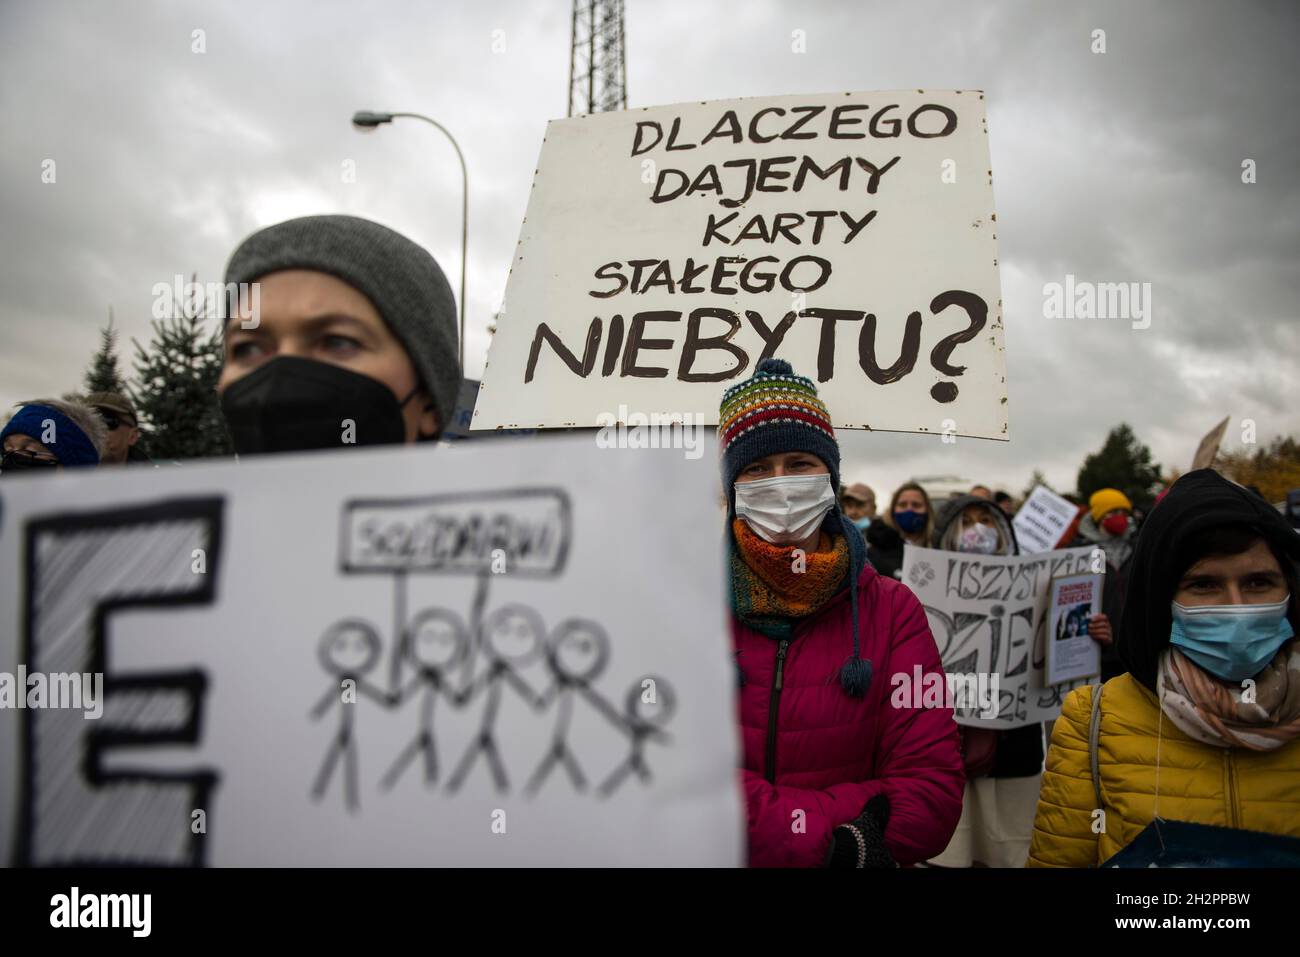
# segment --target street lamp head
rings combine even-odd
[[[393,115],[389,113],[379,113],[368,111],[358,111],[353,115],[352,122],[356,129],[366,132],[372,131],[379,126],[392,121]]]
[[[461,368],[464,368],[466,270],[468,246],[468,170],[461,148],[450,132],[435,120],[422,114],[410,112],[382,113],[367,111],[357,111],[351,120],[355,128],[364,132],[371,132],[379,126],[390,122],[396,118],[418,119],[430,124],[446,136],[454,149],[461,168],[462,180],[462,197],[459,317],[460,321],[459,336],[459,356]]]

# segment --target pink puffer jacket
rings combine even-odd
[[[744,680],[738,696],[743,746],[743,784],[748,816],[750,866],[822,866],[828,851],[832,828],[857,818],[867,801],[882,791],[892,804],[884,843],[898,864],[911,865],[939,854],[947,845],[960,815],[965,778],[952,709],[905,707],[891,706],[892,675],[906,674],[910,684],[916,664],[926,673],[943,671],[937,649],[919,600],[904,584],[881,576],[868,564],[858,578],[861,656],[871,662],[874,675],[864,699],[850,698],[839,685],[838,671],[852,653],[852,620],[847,588],[799,628],[788,643],[759,634],[732,617],[733,648]],[[769,739],[769,717],[776,706],[775,733]],[[769,766],[769,748],[774,748],[774,774]]]

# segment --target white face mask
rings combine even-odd
[[[999,543],[999,534],[994,528],[983,524],[977,524],[963,529],[958,544],[958,551],[990,555],[997,551]]]
[[[789,544],[804,541],[814,533],[836,501],[828,472],[806,476],[782,476],[735,484],[736,511],[760,537],[773,544]]]

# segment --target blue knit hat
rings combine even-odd
[[[721,448],[722,477],[728,501],[729,518],[735,518],[735,479],[748,464],[769,455],[800,451],[817,456],[827,465],[836,500],[821,527],[830,535],[843,535],[849,546],[850,558],[847,582],[849,590],[853,631],[853,654],[840,670],[841,687],[852,697],[864,696],[872,677],[872,663],[860,657],[859,637],[858,578],[867,561],[865,542],[857,528],[842,515],[838,501],[840,452],[829,413],[810,378],[797,375],[786,360],[771,358],[761,361],[752,377],[729,388],[723,395],[719,416],[718,435]]]
[[[60,464],[66,467],[99,465],[100,454],[90,438],[64,413],[48,405],[28,404],[20,408],[0,432],[0,441],[12,434],[24,435],[42,442],[57,458]],[[43,439],[47,432],[52,436],[48,442]],[[54,426],[51,433],[47,427],[47,422]]]

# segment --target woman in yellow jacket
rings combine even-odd
[[[1133,555],[1128,592],[1117,637],[1119,655],[1129,671],[1099,686],[1080,687],[1069,694],[1052,732],[1027,866],[1096,867],[1130,844],[1157,818],[1300,838],[1300,639],[1295,638],[1298,627],[1300,536],[1262,499],[1205,468],[1181,477],[1147,519]]]

